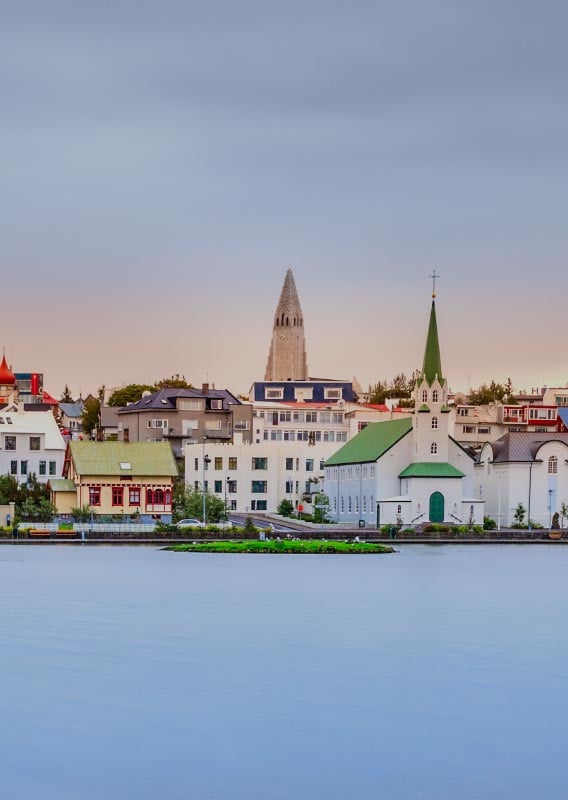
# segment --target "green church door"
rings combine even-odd
[[[439,492],[433,492],[430,498],[429,521],[435,523],[440,523],[444,521],[444,496]]]

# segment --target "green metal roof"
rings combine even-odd
[[[446,462],[417,462],[411,464],[400,473],[399,478],[408,478],[412,477],[419,478],[464,478],[464,474],[452,465]]]
[[[418,411],[419,413],[423,413],[430,412],[430,409],[428,405],[423,403],[419,408]]]
[[[443,381],[442,369],[438,335],[435,304],[433,299],[432,304],[426,344],[423,364],[422,373],[429,385],[431,385],[437,377],[440,383]]]
[[[71,442],[69,446],[76,472],[81,476],[90,475],[130,475],[139,477],[146,476],[177,476],[177,469],[169,442],[97,442],[83,441],[81,442]]]
[[[326,466],[371,462],[375,461],[386,452],[412,429],[412,420],[407,417],[402,419],[373,423],[368,425],[363,430],[347,443],[329,459],[326,462]]]
[[[76,487],[74,481],[60,478],[54,478],[49,480],[49,486],[52,492],[76,492]]]

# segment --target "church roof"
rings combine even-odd
[[[399,474],[399,478],[463,478],[465,474],[447,462],[414,462],[407,467]]]
[[[369,424],[358,434],[348,442],[330,458],[326,462],[326,466],[331,466],[358,463],[374,462],[383,455],[401,439],[412,430],[412,419],[406,417],[401,419]]]
[[[291,317],[296,316],[301,320],[302,314],[299,297],[296,287],[292,269],[288,267],[280,296],[275,316],[275,319],[281,317],[282,315]]]
[[[15,385],[16,379],[15,375],[8,366],[5,355],[4,355],[0,364],[0,385],[6,386],[7,385]]]
[[[422,375],[430,386],[436,378],[442,383],[443,378],[437,326],[435,300],[432,300],[432,304],[425,350],[422,371]]]
[[[530,462],[536,460],[539,449],[545,444],[551,442],[560,442],[568,447],[568,433],[550,432],[539,432],[523,431],[521,432],[509,432],[496,441],[490,444],[493,455],[493,463],[522,462]]]

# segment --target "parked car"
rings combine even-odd
[[[178,528],[191,527],[204,527],[203,523],[197,519],[189,518],[179,520],[176,524]]]

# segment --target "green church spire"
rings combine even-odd
[[[422,374],[430,386],[436,378],[442,383],[443,379],[440,352],[436,316],[435,301],[433,298],[432,303],[427,337],[423,363]]]

